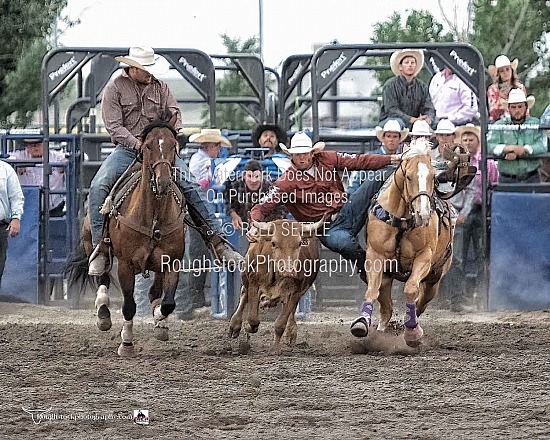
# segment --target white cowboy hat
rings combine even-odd
[[[395,76],[400,76],[399,66],[402,61],[405,57],[411,57],[415,58],[416,62],[416,69],[413,75],[414,77],[419,73],[423,66],[424,62],[424,55],[421,50],[413,49],[405,49],[397,51],[391,54],[390,61],[390,65],[391,69]]]
[[[434,132],[436,134],[454,134],[456,130],[455,126],[450,120],[446,119],[441,119],[438,123],[436,128]]]
[[[418,120],[416,121],[415,121],[409,134],[412,136],[420,136],[431,137],[433,133],[428,123],[424,120]]]
[[[383,143],[384,139],[384,134],[387,132],[395,132],[400,134],[400,143],[408,136],[409,132],[408,128],[402,128],[398,121],[394,119],[389,119],[384,125],[383,127],[377,126],[375,130],[377,138]]]
[[[507,66],[511,66],[512,70],[517,71],[518,61],[517,57],[512,63],[509,58],[505,55],[499,55],[495,60],[495,65],[489,65],[487,69],[490,75],[495,79],[497,79],[497,73],[499,68]]]
[[[291,154],[308,153],[310,152],[317,153],[323,150],[325,146],[325,142],[317,142],[314,146],[311,139],[305,132],[298,132],[291,138],[290,148],[288,148],[282,143],[278,144],[283,152],[290,155]]]
[[[524,102],[528,104],[527,105],[528,109],[532,108],[535,103],[535,97],[531,95],[527,97],[523,91],[523,90],[517,88],[510,90],[507,100],[502,99],[501,101],[505,109],[507,109],[509,104],[520,103]]]
[[[477,136],[478,140],[482,139],[481,138],[481,132],[480,127],[470,123],[467,124],[462,126],[457,127],[455,135],[459,138],[465,133],[472,133]]]
[[[200,133],[197,133],[190,136],[189,139],[190,142],[201,143],[220,143],[226,146],[231,147],[231,142],[225,137],[221,133],[220,129],[202,129]]]
[[[115,57],[115,60],[123,63],[146,71],[155,76],[161,75],[169,71],[169,64],[163,57],[156,55],[151,47],[143,46],[130,47],[128,56],[121,56]]]

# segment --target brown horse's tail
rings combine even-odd
[[[101,276],[92,276],[88,275],[89,264],[88,261],[88,256],[84,249],[84,246],[79,245],[77,249],[72,252],[68,257],[64,275],[67,280],[67,297],[71,308],[78,308],[81,297],[85,294],[87,287],[97,291],[99,285],[104,284],[109,288],[110,279],[108,273]]]

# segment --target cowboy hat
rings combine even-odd
[[[509,58],[505,55],[499,55],[495,60],[495,65],[489,65],[487,69],[490,75],[495,79],[497,78],[498,70],[499,68],[507,66],[511,66],[512,70],[517,71],[518,61],[517,57],[512,63]]]
[[[26,138],[22,140],[22,143],[26,146],[32,146],[43,143],[43,139],[39,138]]]
[[[115,60],[123,63],[146,71],[155,76],[161,75],[169,71],[169,63],[162,57],[155,54],[152,48],[145,46],[130,47],[128,56],[121,56],[115,57]]]
[[[383,143],[384,139],[384,134],[387,132],[395,132],[400,134],[400,138],[399,142],[401,142],[408,136],[409,132],[407,128],[402,129],[400,123],[394,119],[390,119],[386,121],[383,127],[377,126],[375,130],[377,138]]]
[[[232,146],[230,141],[220,133],[222,132],[218,129],[202,129],[200,133],[193,134],[189,138],[189,142],[202,143],[220,143],[223,145],[230,147]]]
[[[454,134],[456,130],[455,126],[450,120],[446,119],[441,119],[438,123],[436,128],[434,132],[436,134]]]
[[[395,76],[400,76],[399,66],[404,58],[409,57],[415,58],[416,62],[416,69],[413,75],[414,77],[419,73],[423,66],[424,62],[424,55],[421,50],[411,49],[405,49],[397,51],[391,54],[390,61],[390,65],[391,69]]]
[[[526,102],[528,109],[532,108],[535,103],[535,97],[531,95],[527,97],[523,91],[523,90],[517,88],[510,90],[507,100],[501,99],[504,108],[507,109],[509,104],[520,103]]]
[[[433,133],[428,123],[424,120],[418,120],[416,121],[415,121],[409,134],[412,136],[420,136],[431,137]]]
[[[311,139],[305,132],[298,132],[291,138],[290,148],[287,148],[282,142],[279,145],[283,152],[290,155],[291,154],[307,153],[312,152],[315,154],[323,150],[325,146],[325,142],[317,142],[314,146]]]
[[[288,141],[286,133],[277,125],[265,124],[257,127],[252,134],[251,138],[253,146],[259,146],[259,140],[264,131],[273,131],[277,138],[277,142],[280,143],[286,144]]]
[[[477,136],[478,140],[482,139],[481,138],[481,132],[480,127],[470,123],[467,124],[462,126],[457,127],[455,133],[458,138],[460,138],[463,134],[467,133],[471,133]]]

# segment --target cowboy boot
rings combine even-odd
[[[195,207],[188,203],[187,206],[188,212],[196,228],[211,251],[216,259],[231,270],[238,266],[240,266],[244,260],[243,256],[237,252],[228,240],[220,233],[214,230],[212,227]]]
[[[102,245],[103,244],[98,244],[94,249],[92,253],[89,258],[89,262],[88,275],[93,276],[101,276],[105,271],[108,258],[106,253]]]

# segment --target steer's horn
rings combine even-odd
[[[252,221],[252,225],[258,229],[261,232],[269,234],[272,234],[272,230],[274,227],[276,225],[272,222],[264,222]]]
[[[301,223],[301,230],[302,234],[310,234],[316,231],[325,223],[325,219],[329,216],[328,215],[324,215],[322,219],[315,223]]]

